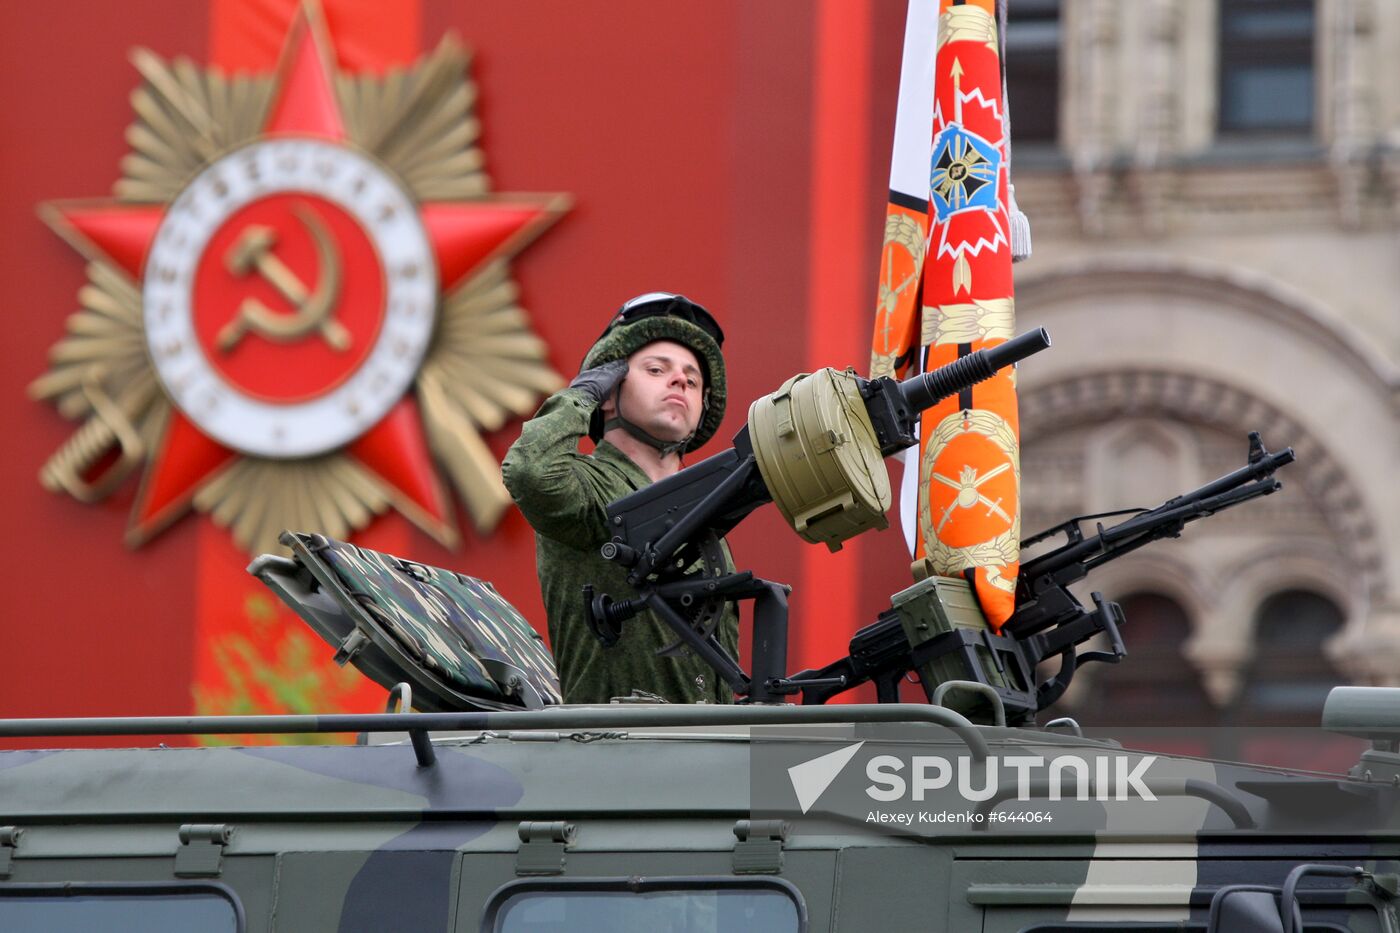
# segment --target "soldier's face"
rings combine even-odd
[[[697,430],[703,411],[703,374],[695,354],[688,347],[665,340],[652,343],[636,351],[629,359],[629,370],[621,388],[622,415],[653,436],[666,441],[680,440]],[[604,411],[610,413],[611,401],[604,402]]]

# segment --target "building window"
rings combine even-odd
[[[1241,705],[1241,721],[1269,725],[1317,725],[1327,693],[1341,678],[1323,654],[1323,644],[1343,628],[1343,613],[1332,600],[1311,591],[1291,590],[1273,595],[1263,602],[1256,617],[1254,658],[1249,670]]]
[[[1018,0],[1009,5],[1005,46],[1007,97],[1012,119],[1013,143],[1053,143],[1057,141],[1059,129],[1060,0]]]
[[[1311,133],[1314,121],[1314,38],[1316,21],[1314,0],[1220,0],[1219,14],[1220,36],[1219,73],[1220,80],[1219,129],[1222,135],[1238,136],[1265,135],[1295,135]]]

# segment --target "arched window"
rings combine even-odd
[[[1198,674],[1184,656],[1183,647],[1192,634],[1188,614],[1176,600],[1158,593],[1140,592],[1118,599],[1127,620],[1121,631],[1129,656],[1116,666],[1098,666],[1090,696],[1078,706],[1085,714],[1084,725],[1151,726],[1197,725],[1213,722],[1216,715],[1200,684]]]
[[[1255,619],[1255,654],[1247,669],[1246,685],[1241,700],[1240,721],[1255,724],[1316,726],[1328,691],[1343,680],[1324,655],[1323,643],[1342,629],[1343,612],[1331,599],[1308,590],[1288,590],[1271,595],[1260,606]]]

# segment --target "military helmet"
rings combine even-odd
[[[697,449],[716,434],[723,419],[727,397],[725,365],[721,350],[723,331],[704,307],[680,295],[664,292],[649,292],[626,302],[585,356],[580,370],[587,370],[618,359],[626,359],[646,345],[661,340],[673,341],[690,349],[702,367],[704,378],[704,408],[696,431],[683,446],[682,453]],[[596,442],[604,432],[602,414],[597,411],[590,429],[590,435]]]

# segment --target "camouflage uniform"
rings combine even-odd
[[[592,582],[597,590],[620,599],[633,595],[622,567],[601,557],[599,547],[609,539],[604,508],[611,502],[650,484],[650,478],[624,453],[604,439],[590,456],[578,452],[579,440],[587,433],[595,405],[585,392],[567,388],[548,399],[533,419],[526,423],[502,465],[506,486],[537,534],[537,565],[550,638],[566,703],[602,703],[639,689],[674,702],[732,702],[732,693],[710,666],[687,649],[669,658],[657,656],[654,651],[677,638],[651,611],[624,622],[617,645],[606,649],[589,630],[584,619],[583,584]],[[730,605],[716,632],[721,645],[737,658],[738,616]]]

